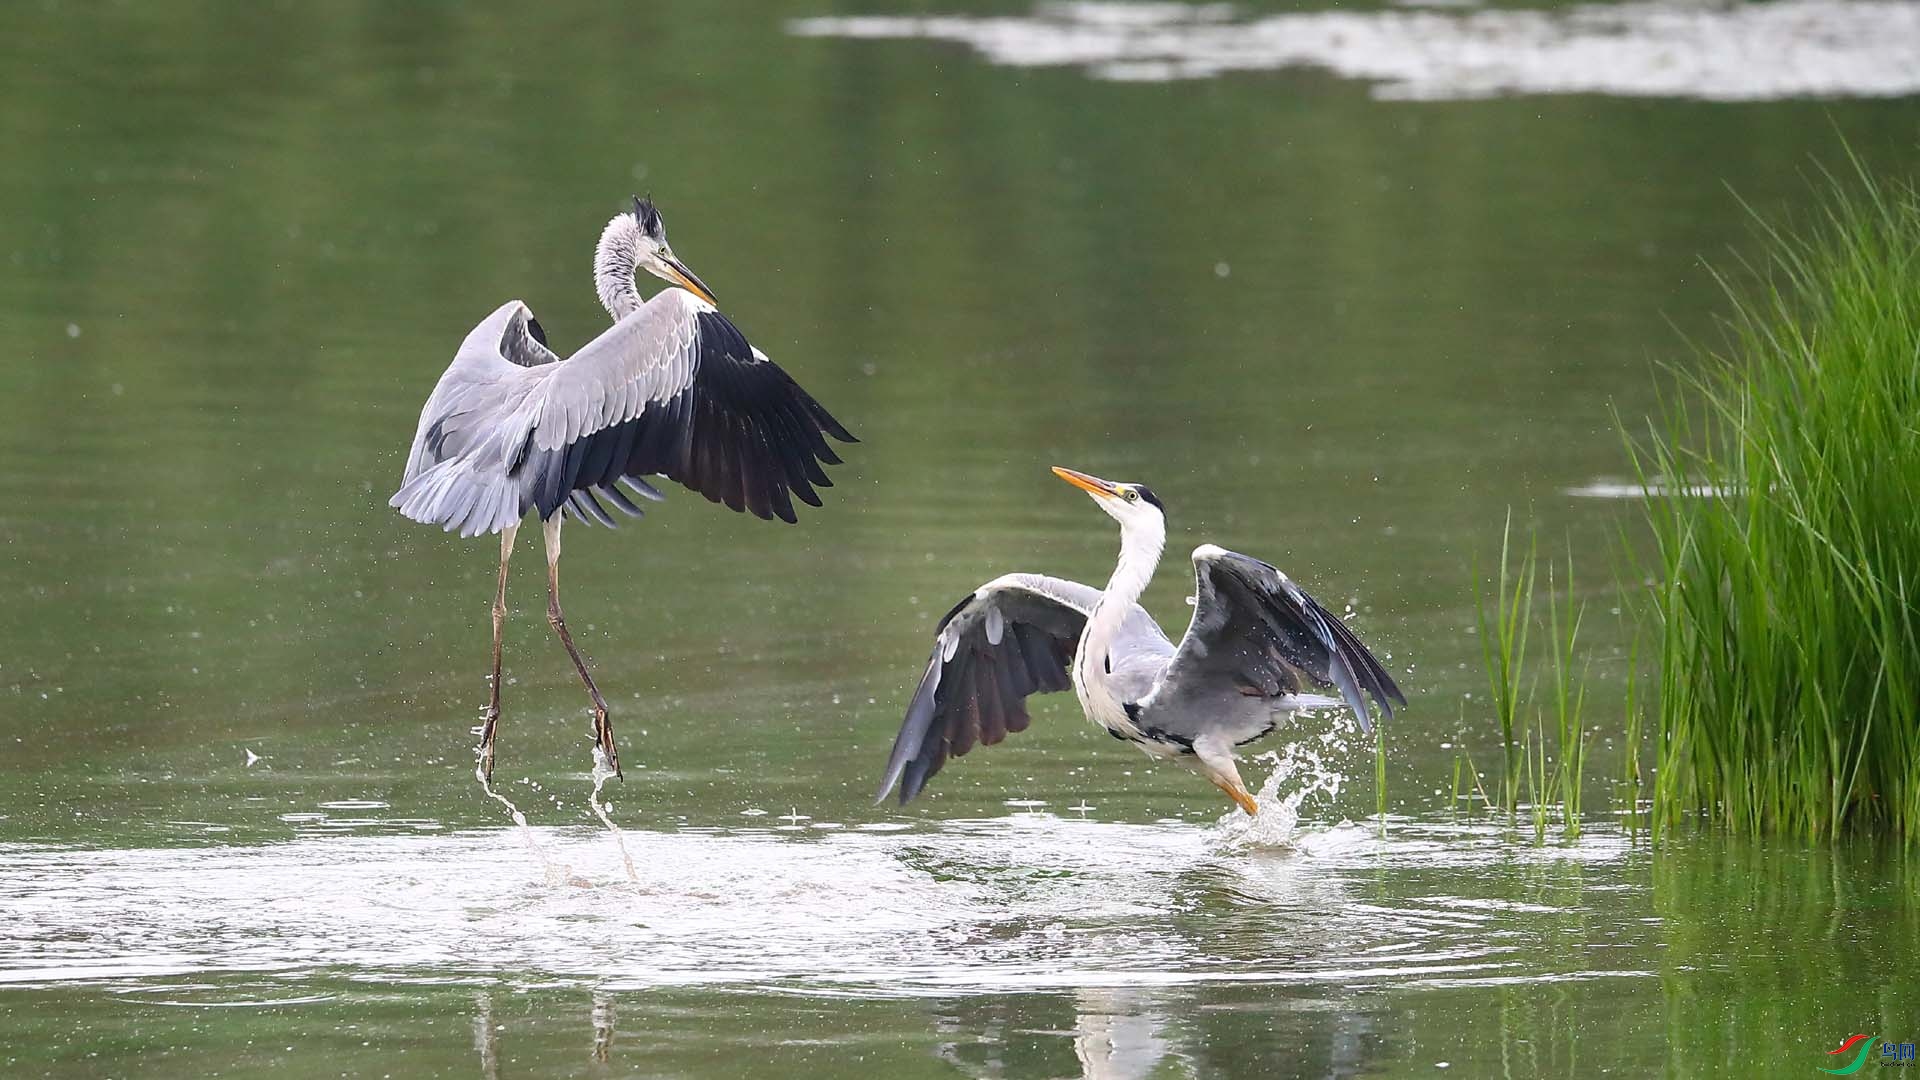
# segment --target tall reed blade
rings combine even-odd
[[[1653,787],[1656,831],[1697,815],[1742,832],[1822,840],[1848,831],[1892,831],[1912,842],[1920,831],[1920,484],[1920,201],[1911,185],[1879,185],[1855,162],[1846,181],[1828,178],[1828,211],[1802,237],[1762,225],[1769,255],[1750,283],[1728,287],[1736,302],[1723,347],[1675,379],[1675,390],[1645,439],[1627,439],[1653,538],[1658,583],[1653,590],[1659,682]]]

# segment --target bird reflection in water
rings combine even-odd
[[[1170,1055],[1171,1045],[1160,1033],[1165,1018],[1150,1010],[1140,993],[1124,989],[1090,988],[1077,993],[1074,1047],[1085,1080],[1139,1080],[1153,1074],[1160,1063]],[[1194,1076],[1191,1063],[1176,1055],[1177,1070],[1167,1075]]]
[[[475,1014],[473,1022],[474,1048],[480,1060],[480,1069],[483,1080],[499,1080],[499,1033],[503,1027],[495,1022],[492,995],[486,991],[475,994]],[[593,991],[589,1015],[592,1032],[590,1059],[594,1064],[605,1065],[609,1063],[615,1036],[616,1012],[613,996],[605,992]]]
[[[611,996],[599,991],[594,991],[590,1015],[593,1029],[592,1060],[597,1063],[604,1064],[608,1063],[615,1032],[615,1006]]]
[[[480,1067],[483,1080],[499,1080],[497,1027],[494,1022],[491,994],[483,992],[475,994],[475,1015],[473,1023],[474,1047],[480,1059]]]
[[[970,999],[955,1003],[951,1011],[936,1016],[933,1029],[943,1037],[934,1050],[935,1056],[973,1077],[1060,1075],[1060,1042],[1067,1037],[1084,1080],[1141,1080],[1147,1076],[1197,1077],[1193,1063],[1166,1038],[1168,1019],[1145,992],[1122,988],[1090,988],[1077,991],[1070,1001],[1054,995]],[[1057,1012],[1071,1005],[1072,1019]]]

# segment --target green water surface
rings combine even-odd
[[[1400,103],[1324,73],[1245,74],[1182,82],[1101,82],[1069,68],[1002,69],[951,45],[794,38],[784,25],[820,5],[129,4],[27,3],[0,15],[0,318],[10,353],[0,364],[0,1073],[9,1076],[885,1076],[1814,1075],[1848,1034],[1920,1037],[1920,927],[1912,856],[1861,846],[1814,851],[1697,837],[1654,851],[1618,825],[1619,726],[1633,625],[1621,598],[1633,507],[1568,490],[1628,478],[1612,413],[1641,418],[1725,305],[1701,255],[1727,266],[1758,247],[1742,201],[1774,218],[1813,206],[1808,176],[1849,142],[1873,168],[1911,176],[1920,121],[1913,99],[1717,103],[1576,96]],[[473,784],[470,728],[483,701],[494,548],[409,523],[387,508],[422,399],[468,328],[509,297],[527,300],[564,353],[603,327],[589,278],[592,240],[631,191],[657,197],[676,247],[747,333],[859,435],[822,508],[792,527],[732,514],[678,488],[640,524],[567,532],[567,614],[613,704],[628,777],[611,792],[636,871],[586,811],[586,700],[545,626],[537,554],[513,581],[498,784],[536,826],[523,838]],[[1152,485],[1170,508],[1170,556],[1145,601],[1175,631],[1185,623],[1189,549],[1209,541],[1272,560],[1352,621],[1405,685],[1411,705],[1387,730],[1387,830],[1380,834],[1369,746],[1301,732],[1343,785],[1304,804],[1297,844],[1241,846],[1214,790],[1093,730],[1066,696],[1039,703],[1029,732],[955,762],[906,810],[868,802],[937,617],[976,584],[1013,569],[1103,580],[1116,546],[1110,522],[1046,472],[1053,463]],[[1509,511],[1580,566],[1594,747],[1586,836],[1543,846],[1452,805],[1456,756],[1495,763],[1470,587]]]

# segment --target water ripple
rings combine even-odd
[[[1891,97],[1920,93],[1920,5],[1899,0],[1776,0],[1768,3],[1730,4],[1646,0],[1542,10],[1460,7],[1451,2],[1421,5],[1435,10],[1289,12],[1242,19],[1228,4],[1086,2],[1041,4],[1028,16],[853,16],[800,19],[789,25],[795,35],[868,39],[926,39],[967,44],[996,64],[1021,67],[1072,66],[1104,80],[1153,81],[1208,78],[1232,72],[1314,67],[1372,83],[1377,97],[1428,100],[1470,99],[1505,95],[1583,93],[1737,101],[1816,97]]]
[[[536,830],[536,846],[560,871],[550,876],[510,832],[304,836],[279,846],[97,850],[18,845],[0,847],[0,984],[98,983],[236,972],[378,972],[381,979],[546,978],[619,989],[702,984],[782,985],[794,990],[892,994],[1216,982],[1328,983],[1554,979],[1565,974],[1532,958],[1527,945],[1569,911],[1591,924],[1619,890],[1591,894],[1561,877],[1624,868],[1632,852],[1622,840],[1589,839],[1574,847],[1524,849],[1487,827],[1398,821],[1383,839],[1372,827],[1345,825],[1306,830],[1283,852],[1223,853],[1220,827],[1114,824],[1023,814],[886,833],[747,830],[626,834],[641,876],[631,883],[605,833],[578,829]]]

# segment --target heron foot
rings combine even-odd
[[[1244,812],[1251,817],[1257,817],[1259,810],[1258,800],[1242,786],[1230,784],[1215,780],[1215,785],[1224,793]]]
[[[604,707],[596,706],[594,710],[594,719],[592,732],[595,743],[605,757],[607,764],[613,771],[616,778],[623,780],[611,724],[607,711]]]
[[[479,759],[478,768],[483,780],[487,783],[491,782],[495,756],[494,749],[495,730],[500,714],[497,704],[487,706],[483,713],[483,721],[481,727],[481,738],[478,750]]]

